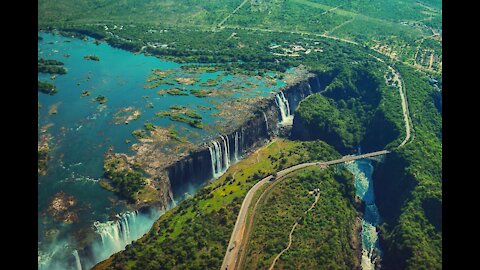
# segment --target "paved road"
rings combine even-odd
[[[252,202],[253,197],[256,191],[262,186],[270,181],[273,176],[269,175],[258,182],[249,190],[243,201],[228,245],[221,268],[221,270],[229,269],[230,270],[234,269],[239,256],[239,246],[241,246],[243,240],[246,227],[246,221],[248,209]],[[316,166],[325,167],[327,166],[356,160],[371,157],[387,154],[391,152],[387,150],[383,150],[360,155],[345,156],[340,159],[324,162],[316,162],[304,163],[293,166],[278,172],[276,177],[277,181],[284,179],[284,176],[294,171],[311,166]]]
[[[401,98],[402,110],[404,118],[406,133],[405,139],[402,142],[399,146],[400,147],[401,147],[406,144],[409,140],[411,135],[411,130],[409,114],[408,103],[405,94],[405,88],[402,80],[398,72],[390,66],[388,66],[391,71],[394,75],[393,80],[397,83],[399,90]]]
[[[239,213],[236,221],[235,226],[230,239],[221,269],[234,269],[238,255],[238,248],[243,238],[243,234],[245,230],[246,219],[246,215],[249,207],[253,198],[253,196],[258,189],[269,181],[273,177],[270,175],[257,183],[250,189],[244,199]]]

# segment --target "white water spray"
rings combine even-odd
[[[316,78],[317,85],[318,87],[318,91],[321,91],[321,86],[318,76],[314,77]]]
[[[78,270],[82,270],[82,268],[80,260],[78,253],[78,252],[79,251],[75,250],[71,253],[73,254],[75,258],[76,268]]]
[[[293,115],[291,115],[288,101],[285,97],[284,93],[281,91],[275,95],[276,99],[276,103],[280,111],[282,120],[281,123],[283,125],[291,125],[293,122]]]
[[[309,92],[309,94],[313,94],[312,89],[310,83],[307,83],[308,88]]]
[[[212,151],[210,151],[212,164],[212,173],[214,178],[217,178],[221,176],[225,171],[228,167],[224,166],[226,165],[228,161],[226,161],[227,153],[228,150],[226,146],[226,143],[222,144],[218,143],[215,139],[212,143],[213,147]],[[222,137],[224,143],[226,141],[225,140],[223,136]],[[224,147],[224,149],[221,148]]]
[[[114,221],[108,221],[104,223],[97,221],[94,224],[95,230],[101,237],[101,243],[93,247],[96,255],[96,261],[103,261],[111,255],[124,249],[127,245],[143,236],[150,229],[153,224],[160,216],[162,212],[153,210],[153,212],[149,214],[143,214],[136,211],[130,212],[126,212],[120,215],[116,215],[117,219]]]
[[[241,133],[241,151],[243,151],[245,145],[244,142],[244,130],[242,126]]]
[[[266,126],[267,134],[268,132],[268,122],[267,117],[265,113],[266,112],[262,112],[263,114]]]
[[[235,134],[235,152],[234,154],[235,162],[239,161],[238,160],[238,131],[236,131]]]
[[[214,151],[212,148],[213,147],[208,146],[211,158],[212,173],[214,178],[218,178],[218,175],[216,173],[216,159]]]
[[[220,135],[222,141],[220,142],[213,140],[212,143],[213,147],[209,146],[209,150],[211,159],[212,174],[215,179],[221,176],[229,168],[232,163],[232,159],[234,163],[238,161],[240,157],[239,156],[239,152],[240,146],[239,141],[241,140],[243,144],[243,130],[242,131],[242,137],[239,139],[239,131],[235,132],[234,145],[234,153],[232,158],[231,154],[228,134],[227,136]]]
[[[221,148],[218,142],[217,141],[213,141],[214,150],[213,153],[214,154],[213,157],[215,165],[215,170],[213,171],[215,179],[216,178],[218,178],[222,173],[222,169],[221,154],[222,156]]]
[[[224,160],[225,164],[225,168],[228,168],[230,165],[230,157],[229,140],[228,135],[224,137],[222,136],[221,136],[223,140],[224,146],[226,150],[225,152],[225,156]]]

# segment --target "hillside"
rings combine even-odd
[[[310,142],[295,142],[282,139],[278,139],[236,164],[231,166],[223,176],[200,189],[194,196],[184,201],[160,217],[148,234],[139,240],[128,246],[124,252],[117,253],[105,262],[98,265],[93,269],[218,269],[221,265],[226,249],[237,215],[246,192],[260,179],[276,170],[289,167],[296,164],[314,160],[327,160],[338,158],[339,154],[326,144],[320,141]]]
[[[198,129],[191,135],[202,140],[203,154],[194,158],[191,150],[177,154],[169,145],[168,154],[184,162],[172,161],[172,172],[162,172],[162,186],[154,186],[145,175],[130,168],[127,160],[99,155],[91,159],[104,162],[99,168],[109,180],[97,180],[103,187],[121,194],[132,202],[141,199],[146,205],[159,198],[157,194],[163,187],[162,210],[173,200],[172,189],[181,201],[161,216],[146,235],[97,265],[94,269],[214,269],[220,268],[242,201],[249,189],[265,176],[301,162],[332,160],[341,156],[387,149],[391,151],[381,162],[375,162],[373,176],[375,199],[382,221],[380,226],[381,266],[385,269],[442,269],[442,2],[438,0],[372,1],[350,0],[216,0],[206,1],[184,0],[140,0],[136,1],[90,0],[38,0],[39,43],[54,45],[54,41],[41,41],[41,35],[51,33],[102,48],[105,43],[128,54],[174,62],[179,65],[175,81],[163,80],[164,71],[151,68],[151,76],[130,88],[145,92],[164,83],[184,82],[180,87],[159,90],[152,99],[132,102],[130,90],[123,92],[125,99],[139,106],[144,103],[163,108],[166,99],[190,100],[191,108],[170,106],[170,110],[157,111],[158,119],[175,121],[168,127],[159,125],[155,134],[164,134],[168,141],[183,142],[174,127],[184,125]],[[261,205],[244,263],[246,269],[268,268],[276,255],[284,248],[289,231],[295,220],[299,222],[290,251],[277,262],[280,269],[359,268],[357,244],[354,233],[357,204],[352,193],[351,175],[342,169],[306,169],[290,177],[272,192]],[[235,115],[237,106],[251,110],[255,124],[247,127],[249,145],[262,147],[228,168],[227,172],[213,165],[235,151],[236,162],[238,133],[244,141],[244,129],[233,130],[242,115],[207,124],[207,119]],[[68,76],[92,64],[103,64],[106,60],[103,56],[101,61],[83,61],[79,65],[66,68],[43,63],[52,59],[39,59],[39,72],[50,75],[39,81],[39,95],[53,99],[70,92],[55,85],[64,82],[55,75]],[[124,149],[144,149],[143,154],[156,162],[167,155],[146,147],[149,142],[145,132],[157,128],[150,123],[120,142]],[[82,74],[82,93],[75,94],[78,100],[91,94],[99,111],[114,105],[114,100],[94,93],[95,86],[86,87],[91,75]],[[48,166],[56,162],[52,153],[57,149],[45,135],[39,147],[39,175],[46,174]],[[267,98],[256,96],[248,101],[238,99],[231,103],[207,99],[215,94],[233,97],[243,91],[255,94],[264,85],[270,100],[270,111],[264,109]],[[392,82],[390,66],[396,70],[404,86],[411,123],[411,134],[406,131],[399,88]],[[274,94],[286,94],[294,116],[292,130],[278,123],[281,107]],[[121,76],[114,77],[118,84],[107,84],[108,76],[100,72],[93,80],[102,77],[102,85],[95,91],[114,90],[125,82]],[[47,125],[60,128],[64,137],[69,131],[88,134],[86,121],[74,127]],[[315,199],[307,193],[317,186],[321,191],[318,204],[303,218],[299,218]],[[223,74],[206,80],[196,90],[187,85],[217,72]],[[112,134],[99,131],[97,137],[106,137],[95,149],[109,145]],[[230,137],[215,126],[223,120],[232,130]],[[70,144],[74,152],[86,151],[78,141]],[[268,78],[266,82],[241,84],[253,78]],[[238,76],[239,82],[219,83],[230,76]],[[51,105],[48,114],[56,115],[59,102]],[[204,174],[192,181],[195,166]],[[90,219],[85,227],[97,238]],[[147,167],[157,174],[159,162]],[[90,198],[118,201],[104,195]],[[125,151],[112,148],[112,157]],[[76,42],[57,42],[66,48]],[[399,147],[407,134],[411,135],[404,146]],[[142,147],[130,141],[146,140]],[[211,108],[198,114],[207,102]],[[223,138],[220,148],[214,136]],[[126,122],[129,126],[148,123]],[[60,53],[66,61],[72,55]],[[140,61],[132,67],[145,67]],[[98,119],[92,113],[87,120]],[[291,86],[297,93],[287,93]],[[88,60],[95,56],[82,54]],[[63,166],[63,153],[58,155]]]
[[[441,73],[442,67],[442,20],[441,1],[429,0],[419,2],[415,0],[401,1],[374,1],[367,4],[363,1],[357,0],[352,1],[334,0],[241,1],[237,0],[222,1],[218,0],[201,2],[189,0],[175,1],[156,1],[152,0],[130,1],[93,0],[85,1],[73,1],[41,0],[39,4],[39,26],[43,28],[47,27],[85,29],[97,26],[103,29],[106,25],[116,41],[129,40],[137,42],[139,37],[144,46],[149,41],[156,42],[153,38],[165,30],[179,32],[202,31],[206,34],[217,32],[224,33],[227,39],[231,34],[243,31],[260,33],[274,33],[306,35],[312,38],[320,36],[325,38],[338,39],[368,47],[388,57],[424,71]],[[129,31],[143,25],[148,25],[148,30],[135,34]],[[277,54],[287,54],[287,50],[278,50]]]
[[[246,250],[247,256],[243,269],[268,269],[276,256],[287,246],[289,234],[295,222],[299,224],[294,230],[292,243],[288,251],[281,256],[275,265],[275,269],[317,269],[324,268],[347,269],[356,269],[360,268],[359,255],[361,249],[357,234],[360,226],[356,221],[358,214],[355,208],[355,189],[352,174],[343,169],[337,171],[332,168],[324,170],[317,167],[312,167],[293,174],[273,188],[262,200],[257,209],[253,225],[254,227]],[[309,209],[315,200],[313,190],[319,188],[318,201],[307,214],[303,213]]]
[[[396,87],[389,87],[385,84],[382,74],[376,71],[376,65],[369,65],[361,67],[343,67],[321,93],[314,94],[301,101],[295,113],[294,122],[292,130],[292,138],[305,140],[322,139],[333,146],[342,153],[349,154],[357,152],[359,145],[364,152],[375,151],[387,147],[398,146],[400,138],[404,136],[404,129],[400,114],[401,110],[399,93]]]
[[[384,261],[385,267],[391,269],[415,269],[420,266],[430,269],[440,269],[442,261],[442,137],[442,116],[435,106],[434,98],[432,94],[436,91],[429,85],[427,76],[419,76],[413,69],[403,66],[398,66],[403,76],[408,95],[413,124],[415,129],[414,140],[397,150],[387,157],[385,163],[377,165],[373,178],[375,182],[375,193],[380,213],[385,218],[385,223],[382,227],[383,245],[386,249]]]

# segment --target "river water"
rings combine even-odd
[[[173,126],[179,134],[195,144],[203,142],[216,133],[214,125],[223,119],[215,114],[219,112],[215,104],[229,99],[270,95],[286,84],[277,79],[273,85],[262,78],[251,76],[225,74],[221,71],[190,74],[181,69],[182,64],[162,60],[155,57],[132,53],[112,47],[105,43],[95,44],[93,39],[83,40],[39,32],[38,54],[38,58],[54,59],[65,63],[68,73],[53,79],[50,74],[38,74],[39,81],[47,81],[57,85],[58,93],[51,96],[38,92],[38,119],[39,141],[46,133],[51,136],[47,176],[38,176],[38,261],[40,269],[87,269],[95,263],[124,248],[126,244],[144,234],[162,213],[157,211],[139,213],[131,209],[114,194],[100,187],[98,183],[103,174],[103,161],[105,152],[111,147],[118,153],[134,154],[126,140],[136,143],[130,132],[141,129],[146,121],[162,127]],[[186,124],[155,116],[155,112],[167,110],[173,105],[179,105],[194,109],[201,117],[206,129],[196,129]],[[143,88],[153,69],[170,70],[175,77],[194,77],[198,79],[196,83],[186,86],[174,81],[173,85],[161,85],[152,89]],[[189,89],[212,89],[226,92],[230,90],[230,95],[201,98],[190,95],[184,96],[158,95],[157,91],[174,87]],[[68,210],[76,216],[70,223],[53,218],[49,211],[54,199],[60,196],[71,196],[73,203]],[[129,105],[141,111],[141,117],[127,125],[113,123],[114,115]],[[102,251],[96,258],[85,258],[83,253],[77,251],[89,245]],[[218,78],[222,76],[217,86],[200,86],[208,80]],[[108,99],[103,105],[91,100],[101,94]],[[101,61],[84,60],[85,55],[97,55]],[[81,97],[83,90],[91,91],[91,96]],[[50,113],[57,107],[57,114]]]
[[[360,197],[365,202],[365,210],[362,221],[362,231],[361,235],[362,241],[362,255],[361,266],[362,270],[371,270],[376,269],[377,260],[381,257],[382,252],[379,243],[378,234],[376,228],[376,226],[380,224],[381,220],[375,201],[374,190],[372,176],[374,168],[373,167],[370,160],[366,159],[361,159],[345,165],[349,171],[353,173],[355,178],[356,195]]]

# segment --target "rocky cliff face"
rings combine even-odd
[[[386,156],[383,163],[375,163],[375,168],[372,176],[374,183],[374,189],[376,204],[381,215],[385,222],[393,228],[397,223],[401,212],[401,208],[407,200],[416,184],[415,180],[409,175],[405,174],[404,169],[407,165],[406,161],[397,152],[393,152]],[[396,245],[392,244],[391,240],[386,241],[387,234],[382,230],[380,230],[379,238],[380,244],[383,250],[382,266],[387,269],[406,269],[405,261],[412,256],[410,249],[406,247],[399,250]]]
[[[171,186],[171,190],[175,197],[189,191],[189,187],[194,187],[202,184],[212,177],[210,155],[208,149],[201,149],[180,160],[168,168],[167,169],[169,182]]]
[[[225,134],[220,135],[210,142],[202,145],[189,155],[176,162],[167,168],[168,177],[174,197],[182,196],[186,192],[201,185],[214,178],[216,173],[226,170],[229,165],[237,161],[246,153],[262,144],[263,141],[278,133],[279,114],[274,99],[269,98],[265,100],[259,105],[252,118],[246,119],[244,123],[235,129]]]
[[[257,105],[257,109],[253,112],[254,116],[244,121],[235,128],[217,137],[209,143],[201,145],[189,155],[183,158],[166,168],[171,189],[174,197],[182,196],[186,192],[203,184],[215,177],[215,173],[218,173],[217,167],[220,163],[220,171],[227,169],[228,165],[234,162],[246,153],[260,146],[267,139],[271,137],[280,135],[289,136],[290,129],[278,125],[281,120],[281,114],[277,103],[274,96],[265,99]],[[292,114],[300,102],[310,94],[321,91],[321,85],[326,85],[329,78],[325,78],[316,76],[312,76],[289,87],[282,90],[290,106],[290,110]]]

